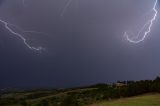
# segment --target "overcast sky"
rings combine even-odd
[[[21,34],[26,39],[28,44],[35,47],[42,46],[45,50],[38,52],[29,49],[18,36],[11,33],[5,28],[3,23],[0,23],[0,88],[13,87],[71,87],[88,85],[98,83],[104,83],[113,82],[119,80],[131,80],[152,79],[160,74],[160,36],[159,25],[160,19],[159,14],[155,21],[151,32],[144,41],[138,44],[133,44],[127,41],[125,37],[123,36],[125,31],[130,31],[136,35],[138,31],[145,23],[149,19],[153,16],[152,9],[155,0],[72,0],[68,6],[67,0],[25,0],[24,6],[22,0],[0,0],[0,19],[18,26],[25,30],[31,30],[43,32],[43,34],[25,33],[11,26],[10,27],[16,32]],[[159,8],[157,4],[157,11]]]

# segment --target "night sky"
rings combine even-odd
[[[158,12],[158,16],[154,22],[151,32],[149,33],[144,41],[137,44],[131,43],[124,38],[124,32],[127,30],[131,31],[136,34],[139,29],[144,25],[147,20],[154,16],[151,11],[155,0],[73,0],[64,11],[64,9],[67,3],[67,0],[25,0],[24,6],[22,0],[0,0],[0,19],[18,26],[25,30],[30,30],[39,31],[45,33],[31,33],[23,32],[12,26],[10,26],[14,31],[21,34],[31,46],[37,47],[41,46],[45,49],[41,51],[30,50],[24,43],[23,40],[19,37],[11,33],[5,28],[3,23],[0,23],[0,88],[30,88],[47,87],[58,88],[84,86],[99,83],[107,83],[114,82],[118,80],[134,80],[153,79],[160,74],[160,17]],[[157,9],[159,12],[159,5],[157,5]],[[62,16],[63,10],[64,12]]]

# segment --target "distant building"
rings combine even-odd
[[[117,82],[116,85],[117,88],[122,87],[128,85],[122,82]]]

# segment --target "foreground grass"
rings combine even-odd
[[[134,97],[122,99],[112,101],[108,101],[95,104],[91,105],[92,106],[160,106],[160,94],[147,94],[149,95],[145,95]]]

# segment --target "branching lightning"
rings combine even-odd
[[[155,20],[156,20],[158,12],[156,8],[157,4],[158,4],[158,0],[155,0],[152,10],[154,13],[153,17],[148,21],[144,24],[144,25],[140,30],[137,35],[131,38],[130,37],[130,36],[127,31],[126,33],[125,31],[124,35],[129,42],[134,43],[139,43],[145,40],[146,36],[151,32],[151,29]],[[19,30],[24,33],[33,33],[46,34],[46,33],[34,31],[26,31],[19,27],[15,25],[1,19],[0,18],[0,23],[2,23],[7,30],[14,35],[18,36],[28,48],[32,50],[40,51],[44,48],[40,47],[37,47],[33,46],[28,43],[26,38],[20,33],[19,34],[16,30],[15,32],[13,28],[15,28]],[[66,4],[62,10],[61,15],[62,17],[66,11],[66,10],[69,6],[73,0],[68,0]],[[22,5],[25,6],[25,0],[22,0]],[[137,39],[141,36],[142,33],[145,33],[143,34],[141,39]]]
[[[7,22],[0,19],[0,22],[4,24],[5,28],[11,33],[17,36],[22,39],[24,43],[29,49],[39,51],[43,49],[42,47],[34,47],[27,43],[27,39],[21,35],[21,34],[16,32],[11,28],[9,27],[12,26],[22,31],[23,32],[36,33],[40,33],[42,32],[31,31],[27,31],[23,30],[19,27],[13,24],[11,24]]]
[[[29,49],[39,51],[44,50],[44,48],[40,47],[41,46],[37,47],[31,46],[28,42],[27,44],[27,40],[24,36],[23,38],[23,35],[15,31],[11,28],[11,26],[19,30],[24,33],[33,33],[42,34],[46,35],[46,33],[34,31],[28,31],[24,30],[21,28],[17,26],[6,21],[0,19],[0,22],[5,25],[3,26],[11,33],[17,36],[22,40],[23,40],[23,42]],[[22,4],[25,5],[25,0],[22,0]]]
[[[147,22],[146,23],[141,29],[138,33],[137,36],[131,38],[130,39],[128,34],[126,31],[124,34],[128,41],[132,43],[139,43],[143,41],[144,41],[144,40],[146,37],[151,31],[151,29],[153,25],[153,23],[156,19],[158,12],[156,8],[157,4],[158,4],[158,0],[155,0],[154,5],[152,9],[154,11],[154,15],[152,19]],[[137,38],[138,38],[143,31],[145,32],[144,33],[144,34],[142,38],[138,40],[134,39]],[[146,30],[144,29],[148,26],[147,30],[145,31],[143,30]]]

